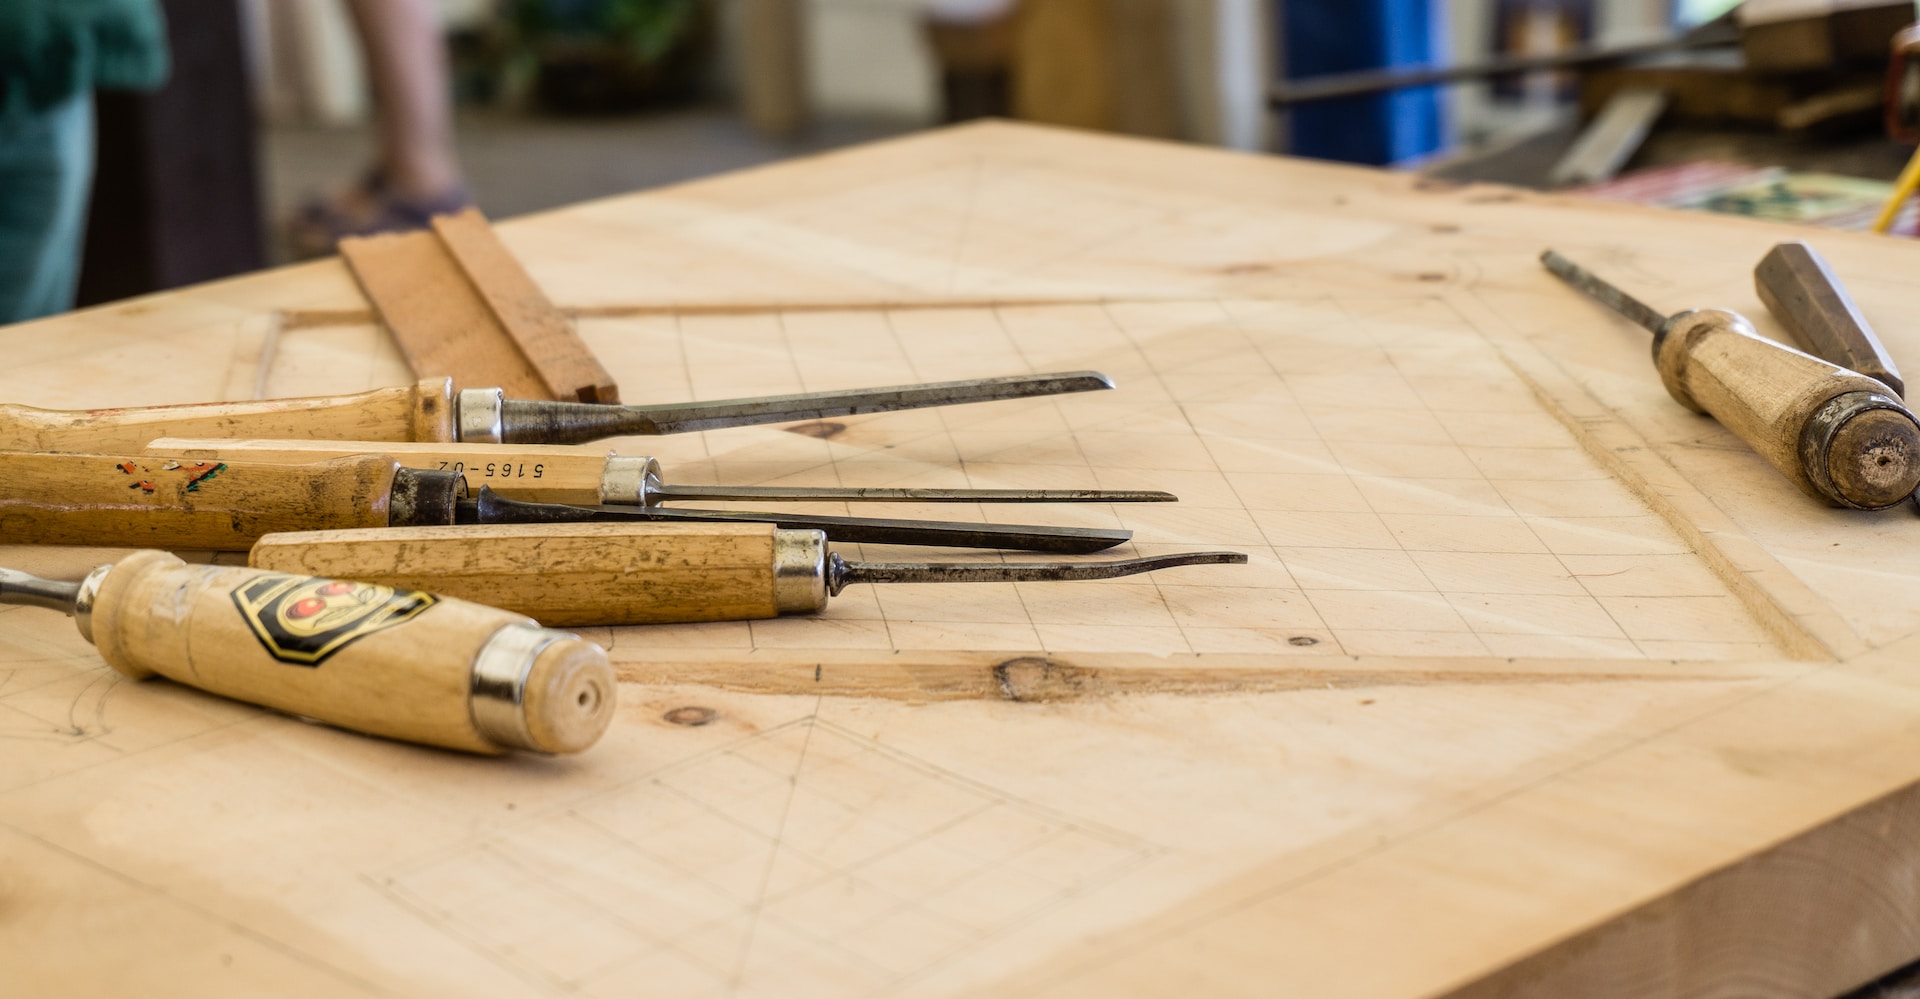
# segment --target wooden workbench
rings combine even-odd
[[[1138,553],[1232,546],[1254,561],[1105,583],[852,590],[819,619],[587,632],[610,647],[624,678],[620,716],[601,746],[576,759],[476,759],[346,734],[169,685],[120,681],[57,616],[24,607],[0,612],[0,964],[10,995],[1032,995],[1567,996],[1834,995],[1920,954],[1920,527],[1911,508],[1866,515],[1816,507],[1719,427],[1668,400],[1648,362],[1645,335],[1558,285],[1534,261],[1548,243],[1664,307],[1730,305],[1772,333],[1749,273],[1784,228],[1027,127],[987,123],[509,222],[503,236],[620,380],[626,399],[666,401],[1090,366],[1118,378],[1118,392],[619,444],[689,481],[1170,487],[1180,506],[947,513],[1133,527]],[[331,260],[0,331],[0,399],[88,407],[356,390],[409,378],[345,271]],[[1880,238],[1813,234],[1897,358],[1920,358],[1919,247]],[[13,548],[0,563],[72,576],[111,552]]]

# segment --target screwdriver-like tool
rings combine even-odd
[[[505,527],[468,530],[429,528],[275,534],[264,538],[250,551],[250,565],[282,571],[341,575],[398,588],[422,587],[522,613],[550,626],[626,625],[760,619],[820,611],[848,585],[867,583],[1032,582],[1107,579],[1180,566],[1246,563],[1244,553],[1214,551],[1097,562],[922,563],[849,562],[828,551],[826,534],[817,530],[783,530],[769,524],[643,525],[589,524]]]
[[[1893,360],[1824,258],[1804,241],[1778,243],[1755,267],[1755,288],[1766,307],[1807,352],[1880,381],[1899,397],[1904,397],[1904,383]]]
[[[499,388],[453,390],[451,379],[426,379],[413,386],[326,397],[58,412],[16,405],[0,405],[0,450],[111,453],[137,451],[159,436],[377,440],[537,444],[571,444],[618,436],[649,436],[1111,389],[1113,380],[1097,372],[1083,371],[646,406],[505,399]]]
[[[147,446],[147,454],[181,458],[283,463],[303,463],[364,454],[387,455],[409,468],[448,470],[463,474],[474,493],[485,485],[504,497],[555,503],[655,506],[680,501],[865,502],[931,503],[1174,502],[1179,497],[1160,490],[933,488],[689,485],[666,482],[659,462],[652,457],[595,452],[567,446],[513,445],[453,445],[424,443],[161,438]]]
[[[609,505],[585,506],[524,502],[496,496],[487,487],[468,499],[465,480],[458,472],[402,468],[390,457],[365,455],[307,464],[287,465],[56,453],[0,455],[0,544],[50,544],[244,551],[265,534],[285,531],[478,524],[673,521],[765,521],[787,529],[822,529],[835,541],[1084,553],[1107,549],[1132,537],[1124,530],[889,519]]]
[[[1911,496],[1920,481],[1920,423],[1878,380],[1759,336],[1744,317],[1726,310],[1700,309],[1664,316],[1550,249],[1542,255],[1542,263],[1557,276],[1653,333],[1653,358],[1669,395],[1689,409],[1715,417],[1808,494],[1838,506],[1869,510],[1888,508]]]
[[[573,635],[541,628],[523,615],[413,589],[244,568],[190,565],[165,552],[145,550],[98,568],[78,583],[52,581],[0,568],[0,603],[57,609],[73,616],[81,633],[116,671],[137,680],[159,675],[219,695],[374,735],[478,753],[520,749],[546,753],[578,753],[598,740],[615,712],[616,683],[604,649]]]

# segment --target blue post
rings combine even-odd
[[[1281,0],[1284,67],[1289,79],[1406,65],[1424,65],[1438,62],[1442,54],[1439,34],[1443,0]],[[1444,145],[1443,109],[1435,87],[1298,105],[1290,113],[1290,151],[1297,155],[1377,165],[1389,164],[1434,152]]]

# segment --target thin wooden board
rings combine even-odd
[[[460,387],[502,387],[509,397],[617,403],[619,394],[613,378],[580,341],[570,324],[502,245],[483,216],[471,209],[455,215],[436,218],[432,230],[342,240],[341,254],[418,377],[454,377]]]
[[[1348,996],[1833,994],[1920,954],[1920,931],[1901,900],[1920,890],[1920,724],[1911,515],[1821,511],[1718,429],[1666,400],[1637,333],[1561,288],[1534,263],[1543,238],[1664,307],[1729,303],[1761,321],[1748,270],[1785,229],[1020,127],[986,124],[552,214],[505,227],[501,235],[642,399],[659,401],[1090,365],[1112,370],[1124,388],[1112,394],[857,419],[799,434],[769,427],[613,445],[661,457],[679,480],[926,483],[1167,485],[1188,495],[1180,507],[1053,511],[1068,522],[1131,524],[1147,547],[1246,547],[1258,564],[1086,588],[848,594],[825,618],[600,634],[633,678],[609,741],[579,760],[469,760],[322,730],[166,685],[114,682],[63,622],[30,608],[0,611],[0,869],[21,917],[0,925],[0,961],[45,991],[87,966],[106,992],[164,977],[198,992],[561,994],[1103,995],[1145,991]],[[333,391],[407,380],[337,265],[318,265],[0,332],[20,363],[0,376],[8,397],[51,406],[184,400],[220,394],[267,311],[334,317],[281,331],[267,391]],[[1920,350],[1920,318],[1908,318],[1915,247],[1826,233],[1816,238],[1896,357]],[[68,573],[112,554],[12,549],[0,563]],[[1387,561],[1419,570],[1425,585],[1360,586]],[[1338,524],[1298,516],[1346,513],[1367,532],[1328,546]],[[673,725],[670,710],[713,708],[710,725]],[[1288,507],[1358,495],[1367,510]],[[1580,634],[1598,606],[1620,634]]]

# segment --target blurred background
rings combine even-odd
[[[1916,16],[1905,0],[1382,0],[156,0],[165,15],[172,73],[158,91],[97,93],[99,161],[79,302],[99,302],[327,252],[340,234],[400,228],[472,202],[496,219],[986,116],[1418,170],[1444,181],[1488,180],[1638,201],[1864,229],[1872,225],[1913,147],[1920,73],[1910,73],[1894,36]]]

